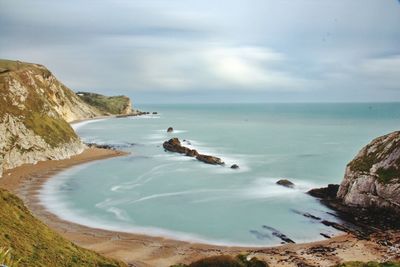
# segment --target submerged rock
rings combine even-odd
[[[152,112],[153,116],[154,115],[158,114],[158,112]]]
[[[173,127],[169,127],[167,130],[167,132],[173,132],[174,131]]]
[[[266,229],[272,232],[272,235],[280,239],[284,242],[287,243],[295,243],[294,241],[287,237],[287,236],[276,229],[272,227],[265,225],[263,225],[262,228]]]
[[[293,188],[294,187],[294,183],[286,179],[280,179],[282,180],[278,180],[276,183],[276,184],[290,188]]]
[[[218,165],[222,165],[225,164],[220,158],[213,156],[208,155],[198,154],[196,158],[198,160],[208,164]]]
[[[232,164],[230,168],[233,169],[239,169],[239,166],[237,164],[233,164],[233,166]]]

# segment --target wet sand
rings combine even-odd
[[[400,259],[400,250],[392,246],[382,245],[382,238],[387,239],[399,240],[399,232],[384,233],[385,237],[375,236],[368,240],[359,240],[350,234],[345,234],[321,241],[301,244],[288,244],[276,247],[256,248],[228,247],[202,244],[198,244],[136,234],[117,232],[91,228],[63,220],[48,211],[39,202],[37,195],[42,185],[56,173],[67,168],[86,162],[126,155],[126,153],[119,151],[95,148],[88,148],[82,154],[63,160],[40,162],[34,165],[28,164],[6,171],[0,181],[0,187],[5,188],[15,193],[20,197],[35,216],[44,222],[51,228],[66,238],[83,247],[94,250],[104,255],[125,261],[132,266],[168,266],[178,263],[188,263],[204,257],[224,254],[235,255],[242,253],[249,253],[268,262],[270,266],[330,266],[340,262],[354,260],[367,261],[371,260],[384,261],[390,259]]]

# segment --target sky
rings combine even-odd
[[[74,91],[90,91],[110,95],[129,95],[135,103],[260,102],[369,102],[400,101],[400,2],[396,0],[175,0],[132,0],[128,1],[102,0],[93,1],[85,0],[54,1],[49,0],[0,0],[0,58],[39,63],[48,67],[57,78]]]

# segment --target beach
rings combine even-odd
[[[330,266],[343,261],[358,260],[362,261],[377,260],[385,260],[388,255],[388,248],[375,242],[381,237],[377,236],[367,240],[359,240],[354,236],[347,234],[340,235],[326,240],[316,242],[300,244],[289,244],[281,246],[261,248],[257,247],[230,247],[199,244],[143,235],[95,229],[62,220],[48,211],[41,205],[37,196],[39,190],[44,183],[59,171],[87,162],[126,155],[126,152],[94,148],[88,148],[82,153],[65,160],[49,161],[40,162],[34,165],[25,165],[6,171],[0,181],[0,186],[17,194],[24,202],[34,215],[64,237],[80,246],[96,251],[106,256],[122,260],[133,266],[168,266],[178,263],[188,263],[204,257],[224,254],[226,255],[249,254],[265,260],[272,266]],[[398,238],[399,233],[393,233],[393,238]]]

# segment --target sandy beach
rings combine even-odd
[[[80,246],[96,251],[104,255],[125,261],[132,266],[167,266],[178,263],[188,263],[204,257],[223,254],[236,255],[242,253],[247,253],[267,261],[270,266],[329,266],[343,261],[356,260],[364,261],[375,260],[382,261],[392,257],[394,252],[386,246],[379,244],[382,236],[373,237],[370,241],[358,239],[352,235],[346,234],[322,241],[302,244],[289,244],[276,247],[257,248],[227,247],[191,243],[136,234],[109,231],[100,229],[95,229],[62,220],[49,212],[40,204],[37,195],[42,185],[56,173],[69,167],[86,162],[126,155],[126,153],[113,150],[89,148],[82,153],[65,160],[49,161],[40,162],[34,165],[28,164],[6,171],[0,181],[0,186],[13,192],[22,198],[33,214],[63,236]],[[398,238],[399,233],[392,233],[390,238]]]

